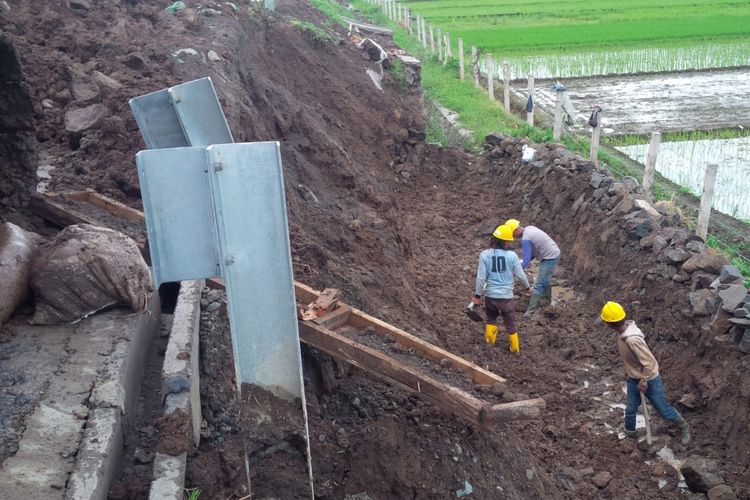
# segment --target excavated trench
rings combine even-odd
[[[37,137],[54,162],[53,189],[90,187],[138,207],[138,182],[131,158],[142,147],[126,99],[195,77],[212,76],[236,141],[281,140],[295,279],[317,288],[341,288],[344,301],[505,376],[514,395],[546,398],[545,418],[480,430],[407,393],[306,347],[304,363],[316,492],[320,498],[448,498],[470,483],[474,498],[676,498],[681,496],[676,471],[656,455],[666,446],[682,459],[694,454],[717,459],[725,482],[742,498],[750,495],[748,447],[748,360],[704,331],[705,321],[685,313],[689,286],[671,281],[672,270],[641,249],[609,211],[609,195],[595,199],[590,166],[553,146],[541,147],[544,169],[520,164],[520,142],[507,140],[477,156],[426,144],[421,90],[404,86],[387,72],[382,93],[374,87],[364,69],[376,69],[341,31],[331,31],[331,42],[320,43],[291,22],[295,18],[324,25],[324,17],[302,0],[279,1],[276,15],[268,15],[242,1],[240,14],[227,7],[216,18],[167,13],[143,1],[79,11],[39,1],[25,3],[12,12],[8,29],[17,44],[35,103],[50,98],[55,107],[36,111]],[[472,292],[477,258],[494,226],[511,216],[548,231],[561,244],[562,262],[554,282],[575,296],[520,323],[521,356],[510,356],[503,341],[493,348],[484,343],[480,329],[461,312]],[[240,498],[246,495],[243,433],[234,388],[229,333],[222,307],[203,310],[201,322],[201,377],[204,424],[199,451],[188,459],[186,486],[200,488],[205,498]],[[623,376],[613,337],[595,318],[605,300],[620,300],[640,324],[661,365],[668,398],[674,402],[689,393],[691,405],[677,405],[693,427],[694,441],[683,449],[667,426],[656,422],[657,448],[619,439]],[[93,102],[104,104],[107,114],[95,127],[75,135],[65,130],[64,115]],[[114,79],[120,88],[98,84],[96,96],[82,100],[65,91],[95,70]],[[170,53],[193,46],[199,56],[172,57]],[[292,485],[275,496],[292,499],[296,494]],[[209,47],[221,60],[207,58]]]

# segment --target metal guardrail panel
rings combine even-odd
[[[221,275],[214,206],[206,166],[205,147],[177,148],[141,151],[137,154],[136,159],[148,234],[150,252],[156,284],[175,281],[216,277]]]
[[[129,104],[148,149],[154,149],[184,147],[190,146],[180,124],[179,119],[172,105],[168,90],[164,89],[156,92],[130,99]]]
[[[131,99],[129,104],[146,143],[148,149],[157,149],[232,143],[233,138],[211,80],[207,77]]]
[[[238,372],[243,380],[268,388],[274,393],[289,392],[295,397],[302,397],[302,372],[300,360],[300,349],[284,187],[279,144],[274,142],[215,145],[206,148],[210,178],[217,214],[219,244],[223,258],[223,276],[228,294],[232,299],[229,305],[230,322],[235,333],[233,338]]]
[[[185,135],[191,146],[206,146],[216,144],[226,144],[234,142],[233,138],[217,95],[209,77],[174,86],[168,89],[174,107]]]

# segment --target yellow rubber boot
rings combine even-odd
[[[511,353],[519,353],[520,351],[520,345],[519,338],[517,333],[513,333],[508,335],[510,349],[509,349]]]
[[[494,345],[496,341],[496,338],[498,330],[498,326],[490,324],[486,324],[485,329],[485,339],[486,343],[490,343]]]

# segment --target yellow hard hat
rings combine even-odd
[[[601,319],[606,322],[611,323],[618,322],[622,320],[626,317],[626,313],[621,305],[615,302],[609,301],[603,306],[601,314]]]
[[[510,227],[511,231],[515,231],[518,226],[520,225],[520,221],[516,219],[510,219],[506,221],[504,225]]]
[[[507,225],[499,225],[495,230],[493,234],[494,237],[505,241],[513,241],[513,230]]]

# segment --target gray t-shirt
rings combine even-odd
[[[541,260],[558,258],[560,255],[560,250],[558,246],[550,236],[540,229],[534,226],[525,226],[522,238],[522,248],[524,241],[530,241],[532,245],[532,257]]]

